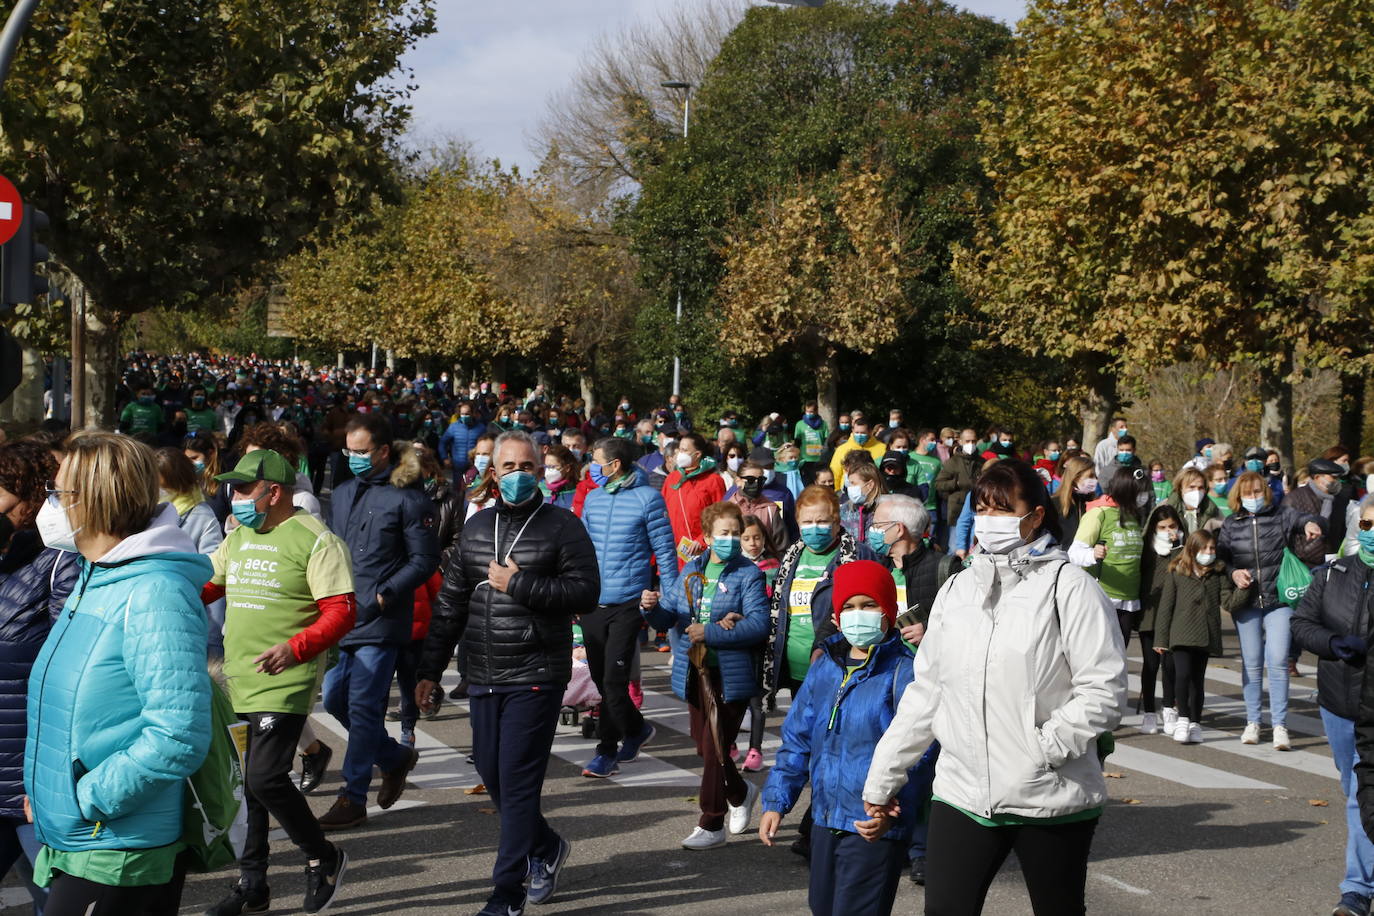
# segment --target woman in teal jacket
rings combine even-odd
[[[185,782],[201,765],[210,743],[210,683],[204,660],[208,622],[198,594],[213,569],[178,525],[175,510],[166,505],[158,515],[158,471],[152,450],[130,438],[107,433],[84,433],[73,439],[57,476],[57,487],[40,510],[36,523],[47,546],[82,554],[77,582],[33,667],[29,683],[24,779],[42,849],[35,867],[35,882],[52,887],[47,916],[110,911],[176,913],[185,870],[179,866]]]
[[[763,573],[740,552],[742,513],[735,503],[718,502],[705,507],[700,521],[711,547],[707,553],[689,562],[679,575],[676,586],[663,593],[660,603],[649,611],[649,622],[661,630],[672,628],[673,652],[672,686],[677,695],[689,703],[691,733],[704,764],[699,800],[701,814],[697,826],[681,845],[690,850],[704,850],[727,843],[729,833],[740,834],[747,828],[758,787],[744,780],[727,752],[737,735],[750,699],[761,693],[757,664],[770,624]],[[718,702],[716,736],[711,734],[696,674],[690,670],[688,654],[695,643],[706,646],[705,664]],[[692,588],[693,599],[689,608],[685,588]]]

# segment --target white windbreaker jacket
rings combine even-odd
[[[1095,751],[1096,736],[1117,726],[1126,702],[1127,674],[1123,641],[1116,615],[1097,582],[1087,572],[1067,562],[1067,556],[1046,536],[1007,555],[977,553],[966,570],[951,578],[937,596],[915,663],[915,680],[905,690],[895,717],[876,748],[863,793],[865,801],[882,805],[894,797],[933,738],[942,745],[933,792],[943,800],[982,817],[1001,815],[1041,818],[1074,814],[1106,803],[1106,784]]]

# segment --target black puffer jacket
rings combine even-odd
[[[1277,580],[1285,548],[1295,534],[1301,535],[1305,524],[1316,519],[1299,513],[1286,503],[1276,507],[1271,504],[1254,515],[1243,509],[1223,520],[1218,541],[1218,557],[1233,570],[1248,570],[1255,579],[1252,590],[1257,597],[1251,606],[1263,608],[1277,607],[1282,603],[1278,597]]]
[[[1348,488],[1343,488],[1332,499],[1329,517],[1323,518],[1321,514],[1323,499],[1310,483],[1292,490],[1285,498],[1284,503],[1299,512],[1312,516],[1323,528],[1324,536],[1320,539],[1309,540],[1300,532],[1292,541],[1289,548],[1312,569],[1324,564],[1326,553],[1338,553],[1345,534],[1345,512],[1349,501]]]
[[[581,521],[570,511],[535,500],[526,506],[511,507],[499,502],[493,510],[480,512],[468,520],[444,570],[444,582],[433,607],[433,616],[418,672],[422,679],[438,681],[458,641],[462,641],[468,679],[477,688],[543,684],[564,687],[571,678],[572,616],[594,610],[600,593],[600,579],[594,546]],[[518,568],[504,594],[487,584],[488,566],[497,556],[498,538],[502,562],[509,557]]]
[[[1353,664],[1341,660],[1331,651],[1330,642],[1334,637],[1354,635],[1369,639],[1371,630],[1370,589],[1374,581],[1374,571],[1357,557],[1345,557],[1315,570],[1312,583],[1295,612],[1291,622],[1292,637],[1297,646],[1318,656],[1318,702],[1321,707],[1340,717],[1353,720],[1357,718],[1366,662],[1362,657]]]

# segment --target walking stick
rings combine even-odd
[[[688,659],[696,674],[701,706],[718,764],[722,767],[725,759],[720,737],[718,699],[706,661],[708,649],[704,643],[693,643],[688,652]],[[692,585],[698,584],[702,594],[707,585],[707,578],[701,571],[685,575],[683,583],[690,617],[693,622],[697,621],[698,601]]]

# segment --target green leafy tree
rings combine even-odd
[[[118,332],[127,315],[155,306],[182,308],[225,302],[322,225],[349,218],[397,189],[389,148],[406,123],[406,81],[395,79],[402,53],[435,26],[431,0],[193,0],[172,4],[67,0],[39,6],[0,99],[0,166],[52,219],[50,249],[90,296],[90,421],[110,420]]]

